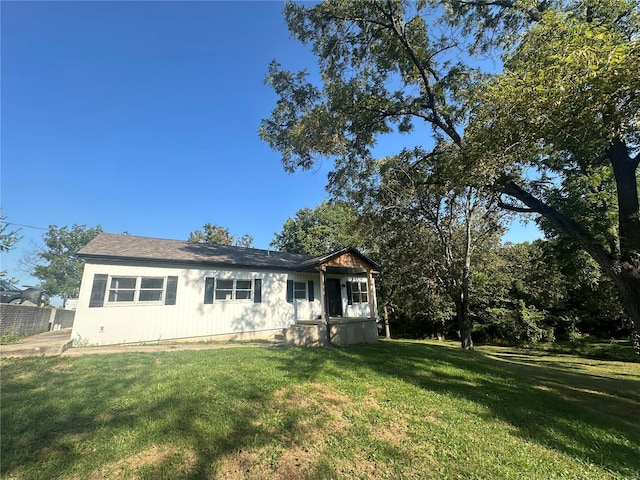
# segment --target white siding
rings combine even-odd
[[[311,274],[292,274],[285,272],[261,272],[242,270],[181,268],[158,266],[134,266],[87,263],[84,270],[72,336],[74,340],[91,345],[181,339],[244,332],[279,330],[299,321],[317,318],[321,314],[319,276]],[[105,274],[117,276],[178,277],[176,305],[110,304],[105,300],[103,307],[88,307],[95,274]],[[245,279],[262,279],[262,302],[244,301],[215,301],[211,304],[204,304],[205,277]],[[314,281],[314,301],[302,300],[286,302],[286,280]]]

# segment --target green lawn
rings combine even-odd
[[[90,479],[117,478],[180,479],[221,478],[289,479],[304,478],[475,479],[640,478],[640,364],[586,359],[573,356],[485,346],[473,352],[462,351],[452,343],[386,341],[377,345],[342,348],[290,349],[244,347],[204,351],[94,355],[82,357],[6,360],[2,362],[1,393],[1,475],[3,479]]]

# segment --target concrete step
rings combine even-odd
[[[9,350],[4,348],[0,350],[0,356],[5,357],[39,356],[59,356],[71,346],[72,342],[71,341],[67,343],[69,344],[61,345],[22,346],[21,348],[13,348]]]

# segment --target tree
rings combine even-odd
[[[352,205],[341,201],[328,202],[324,201],[314,209],[306,208],[297,211],[294,218],[288,218],[285,222],[281,232],[276,234],[270,245],[280,251],[285,252],[315,255],[319,255],[350,246],[362,248],[362,240],[357,231],[357,217],[358,213]]]
[[[640,15],[637,1],[589,1],[573,12],[549,8],[543,13],[539,22],[527,30],[518,46],[506,56],[505,72],[487,82],[474,111],[467,131],[469,162],[483,165],[481,172],[506,198],[501,205],[507,209],[538,214],[542,225],[550,233],[582,247],[614,283],[628,315],[633,340],[640,354],[640,217],[638,183],[640,132],[640,99],[637,73],[640,69]],[[537,175],[532,182],[526,178],[536,168]]]
[[[10,230],[9,228],[10,224],[5,222],[6,218],[5,216],[0,215],[0,252],[6,252],[12,250],[17,242],[21,240],[22,237],[19,234],[20,229]],[[7,271],[3,270],[0,273],[0,277],[7,277]],[[1,206],[0,209],[1,212]]]
[[[51,295],[60,296],[63,300],[78,296],[83,269],[83,263],[75,254],[90,241],[103,231],[100,225],[89,228],[84,225],[75,224],[70,227],[66,226],[62,227],[51,225],[43,237],[44,247],[35,252],[36,262],[47,262],[43,264],[36,263],[33,267],[31,274],[41,280],[41,287]]]
[[[209,223],[205,223],[202,230],[196,230],[190,233],[187,241],[194,243],[205,243],[225,245],[231,245],[245,247],[251,247],[253,243],[253,239],[250,235],[246,234],[241,237],[234,237],[227,228]]]
[[[504,208],[538,214],[585,249],[615,282],[631,322],[635,340],[640,341],[639,254],[640,224],[637,193],[638,97],[638,1],[591,0],[467,1],[346,1],[334,0],[308,7],[288,2],[284,16],[293,37],[310,45],[318,60],[323,87],[312,84],[306,72],[290,73],[273,61],[267,79],[279,97],[271,117],[262,121],[259,135],[281,154],[284,169],[309,168],[322,157],[335,158],[335,168],[330,177],[330,190],[338,193],[376,181],[375,144],[380,135],[411,132],[424,123],[431,128],[431,138],[415,137],[406,139],[426,149],[422,158],[447,159],[456,151],[450,177],[460,183],[490,189],[519,203],[501,202]],[[603,166],[611,170],[616,186],[620,253],[602,245],[590,230],[593,221],[583,224],[545,200],[544,187],[557,185],[560,178],[587,177]],[[506,74],[486,83],[471,53],[493,47],[508,49]],[[536,182],[527,181],[527,175],[540,169],[541,175]],[[576,190],[564,189],[562,195],[575,199]],[[486,89],[487,95],[474,95]]]
[[[9,229],[10,224],[5,222],[6,218],[5,216],[0,215],[0,252],[5,252],[10,251],[21,238],[19,234],[19,229],[13,230]]]
[[[282,70],[276,62],[271,63],[267,81],[280,97],[270,119],[262,120],[260,136],[281,153],[284,169],[309,168],[322,157],[332,157],[336,160],[335,170],[330,176],[330,190],[337,195],[359,195],[377,181],[379,166],[371,154],[378,136],[394,132],[408,133],[414,130],[416,122],[431,124],[434,129],[431,151],[407,148],[401,155],[411,157],[416,167],[426,160],[450,157],[462,145],[461,126],[465,119],[465,98],[459,94],[475,77],[474,71],[445,53],[459,47],[457,38],[443,36],[426,23],[426,19],[436,8],[426,2],[327,1],[310,8],[290,3],[285,8],[285,17],[292,35],[304,43],[311,43],[318,60],[324,85],[321,89],[310,83],[306,72],[293,73]],[[463,346],[471,347],[466,294],[460,293],[468,290],[469,252],[468,248],[460,271],[466,270],[460,284],[449,284],[450,295],[455,296],[463,339]],[[476,190],[463,188],[462,197],[448,184],[443,192],[433,196],[445,209],[458,210],[458,198],[464,198],[469,212],[476,197]],[[446,199],[446,194],[452,194],[454,198]],[[409,176],[415,173],[409,168]]]
[[[410,268],[414,268],[420,257],[419,275],[424,276],[426,282],[435,281],[441,291],[445,293],[453,304],[462,348],[473,349],[473,320],[470,314],[472,278],[483,252],[493,250],[499,243],[499,239],[504,231],[503,218],[493,198],[472,187],[463,187],[447,180],[447,168],[441,169],[443,164],[424,159],[425,155],[420,149],[380,161],[380,180],[377,188],[371,189],[372,195],[368,200],[369,210],[364,216],[378,217],[383,221],[398,227],[398,218],[404,219],[403,229],[421,229],[423,241],[402,242],[397,247],[409,250]],[[381,228],[378,235],[383,238],[387,235]],[[417,164],[415,156],[423,159]]]

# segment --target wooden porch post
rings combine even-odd
[[[325,278],[325,274],[324,265],[319,267],[320,281],[320,292],[321,312],[322,320],[328,324],[329,322],[326,305],[326,293]]]
[[[368,298],[368,300],[370,311],[370,318],[376,320],[376,311],[374,301],[374,293],[373,276],[372,269],[368,268],[367,271]]]
[[[325,323],[326,327],[326,344],[327,346],[331,345],[331,326],[329,320],[329,315],[327,307],[326,299],[325,270],[325,265],[321,265],[319,269],[320,279],[320,289],[321,311],[322,318]]]

